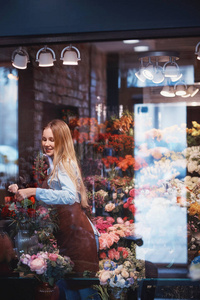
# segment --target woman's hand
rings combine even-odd
[[[36,195],[36,188],[28,188],[24,189],[19,189],[15,195],[17,201],[21,202],[23,200]]]
[[[18,185],[16,184],[11,184],[10,186],[9,184],[8,191],[10,192],[16,194],[18,190]]]

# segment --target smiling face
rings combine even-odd
[[[49,128],[45,128],[43,132],[42,139],[42,146],[44,153],[51,157],[54,155],[54,148],[55,146],[54,137],[51,129],[48,127]]]

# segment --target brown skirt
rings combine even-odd
[[[80,275],[85,271],[90,271],[93,277],[99,269],[99,265],[97,249],[95,237],[92,227],[86,215],[81,207],[80,203],[75,203],[71,205],[57,205],[56,207],[58,212],[59,224],[59,230],[55,234],[60,252],[60,254],[64,255],[69,256],[74,263],[74,271]]]

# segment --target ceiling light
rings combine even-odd
[[[149,58],[149,62],[146,67],[146,68],[143,69],[143,74],[147,79],[152,80],[154,76],[154,67],[151,61],[150,56]]]
[[[141,58],[141,65],[139,71],[136,72],[135,75],[141,82],[145,82],[146,78],[143,74],[144,68],[143,61]]]
[[[199,90],[200,89],[193,86],[191,86],[188,88],[188,93],[192,96],[190,97],[194,97],[198,92]]]
[[[156,61],[156,65],[154,75],[152,81],[157,84],[158,84],[164,81],[165,77],[164,79],[163,71],[162,67],[158,66],[158,61]]]
[[[79,50],[75,47],[71,45],[66,47],[62,50],[60,60],[63,60],[63,64],[66,65],[78,65],[78,61],[79,61],[81,60],[80,55],[80,54]]]
[[[172,57],[170,57],[170,60],[164,64],[163,68],[164,76],[167,77],[173,78],[177,78],[180,71],[179,70],[178,64],[174,61],[172,61]]]
[[[188,88],[186,91],[186,94],[181,96],[184,98],[187,98],[191,96],[189,92],[188,93]]]
[[[173,51],[147,51],[142,53],[138,54],[138,59],[143,61],[143,62],[147,65],[143,67],[142,72],[145,77],[149,80],[152,80],[153,83],[158,84],[164,81],[165,77],[169,77],[172,79],[173,77],[175,82],[176,81],[181,78],[182,74],[180,73],[179,68],[175,61],[179,59],[178,54],[177,52]],[[135,73],[136,77],[140,76],[141,72],[142,71]],[[169,72],[171,68],[167,68],[169,63],[171,65],[168,67],[172,67],[171,73]],[[164,63],[164,67],[160,66],[159,63]],[[144,79],[141,80],[144,81]]]
[[[174,88],[175,90],[175,94],[178,96],[183,96],[187,94],[186,89],[187,91],[187,85],[186,87],[185,83],[180,84],[179,82],[179,84],[175,84]]]
[[[182,73],[180,73],[180,70],[178,70],[177,75],[176,77],[171,77],[171,81],[174,82],[175,82],[181,79],[182,77]]]
[[[169,97],[175,97],[175,93],[173,87],[169,86],[164,86],[160,93],[162,96]]]
[[[16,68],[21,69],[26,69],[27,67],[27,63],[31,61],[29,61],[29,56],[26,50],[21,47],[19,47],[19,48],[15,50],[12,54],[11,61],[12,61],[12,65]]]
[[[150,50],[149,49],[149,47],[147,46],[137,46],[135,47],[134,48],[135,53],[136,52],[141,52]]]
[[[128,44],[132,44],[139,43],[139,40],[135,39],[136,40],[133,39],[131,40],[123,40],[123,43]]]
[[[49,67],[54,65],[54,61],[56,61],[55,54],[55,53],[52,49],[47,47],[48,46],[45,46],[39,50],[36,55],[36,62],[38,62],[40,67]]]
[[[200,60],[200,50],[198,49],[200,45],[200,42],[196,45],[195,50],[195,54],[197,55],[197,59]]]

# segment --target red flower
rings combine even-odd
[[[34,218],[36,213],[35,209],[29,208],[28,207],[27,212],[29,216],[29,217]]]

